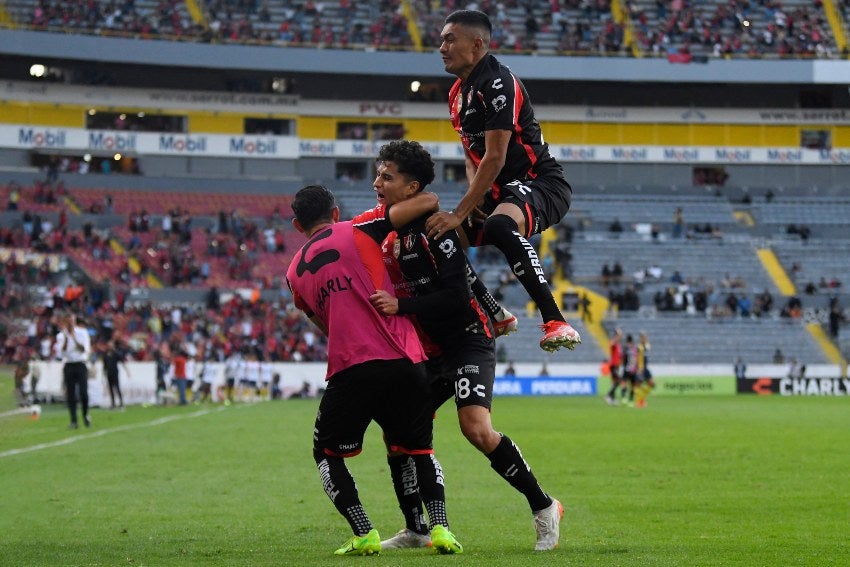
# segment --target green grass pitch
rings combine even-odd
[[[448,511],[453,530],[466,549],[463,555],[434,557],[425,550],[386,551],[373,558],[339,558],[331,554],[351,534],[325,495],[310,453],[316,401],[285,401],[231,406],[133,407],[122,413],[93,409],[93,428],[68,431],[66,409],[48,405],[38,421],[24,415],[0,416],[0,566],[177,566],[366,565],[396,566],[445,564],[486,566],[577,565],[701,565],[845,565],[850,564],[848,474],[850,467],[850,400],[843,398],[729,396],[682,398],[650,397],[648,409],[610,408],[599,398],[496,398],[493,423],[518,443],[544,488],[565,503],[560,547],[551,553],[534,553],[534,529],[526,501],[495,474],[487,462],[460,435],[452,406],[440,409],[436,424],[436,451],[446,474]],[[368,513],[384,537],[402,527],[377,430],[371,427],[363,454],[349,462]],[[14,407],[9,369],[0,372],[0,412]]]

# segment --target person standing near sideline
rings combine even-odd
[[[335,551],[335,555],[373,555],[381,552],[381,539],[362,505],[354,479],[345,463],[345,458],[354,457],[362,451],[364,433],[373,419],[383,429],[386,443],[395,450],[410,456],[421,496],[428,514],[432,549],[440,553],[462,553],[463,549],[448,528],[442,470],[434,455],[431,404],[424,363],[426,357],[410,318],[383,316],[371,305],[369,298],[377,289],[392,292],[393,286],[382,260],[380,244],[385,235],[375,233],[370,218],[341,222],[333,194],[321,185],[309,185],[299,190],[292,203],[295,228],[307,236],[308,241],[295,255],[285,274],[294,302],[328,337],[327,388],[321,400],[314,428],[313,454],[325,491],[340,514],[347,520],[354,535]],[[438,206],[437,196],[428,193],[417,200],[419,208],[402,205],[385,213],[401,225]]]
[[[116,409],[116,394],[119,401],[119,408],[124,409],[123,396],[120,388],[119,379],[119,363],[123,366],[126,375],[129,376],[129,369],[126,362],[126,351],[118,345],[114,338],[108,341],[106,348],[102,356],[102,362],[109,389],[111,404],[111,409]]]
[[[88,373],[87,362],[91,354],[91,339],[87,329],[77,323],[76,316],[70,312],[62,316],[59,327],[60,329],[56,336],[55,351],[58,357],[64,362],[63,369],[63,378],[66,394],[67,405],[70,413],[70,429],[78,429],[77,404],[78,398],[81,406],[83,420],[86,427],[91,427],[91,420],[89,414],[88,381]]]
[[[740,356],[736,358],[734,366],[734,372],[737,380],[741,380],[746,379],[746,375],[747,367],[746,362],[745,364],[743,360]]]
[[[440,53],[446,71],[458,77],[449,93],[449,108],[452,125],[459,135],[464,148],[469,187],[454,211],[437,212],[426,222],[429,237],[437,239],[447,232],[461,227],[470,246],[493,244],[504,254],[512,271],[540,310],[543,321],[540,348],[551,352],[563,347],[573,350],[581,341],[580,336],[565,319],[554,298],[536,250],[527,239],[559,222],[570,208],[572,189],[565,179],[561,165],[550,155],[524,84],[489,52],[492,26],[487,14],[476,10],[458,10],[447,16],[441,35]]]

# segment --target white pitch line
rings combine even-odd
[[[175,415],[159,418],[149,422],[130,424],[92,432],[83,435],[79,435],[56,441],[0,452],[0,458],[3,458],[26,453],[70,444],[79,441],[98,437],[106,435],[106,434],[159,425],[181,419],[199,417],[215,411],[222,411],[226,409],[225,407],[220,407],[214,410],[209,410],[205,409],[191,414]]]

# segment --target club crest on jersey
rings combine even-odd
[[[403,240],[405,252],[409,252],[413,249],[415,238],[412,234],[405,235]]]
[[[393,242],[393,256],[397,259],[399,258],[401,250],[401,244],[400,240],[396,239]]]

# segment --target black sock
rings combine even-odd
[[[501,307],[478,276],[474,269],[467,259],[466,263],[467,271],[467,279],[470,285],[471,290],[474,296],[483,307],[492,320],[501,312]]]
[[[517,224],[513,219],[505,215],[494,215],[485,220],[484,231],[486,242],[495,245],[505,256],[511,269],[539,309],[544,322],[555,320],[561,321],[565,320],[553,297],[550,287],[544,276],[542,267],[536,251],[526,238],[519,233]]]
[[[541,488],[529,466],[524,460],[518,447],[505,435],[501,434],[502,438],[499,444],[487,457],[490,461],[492,468],[512,486],[526,497],[532,511],[538,511],[546,508],[551,505],[552,500]]]
[[[428,534],[428,526],[425,518],[424,511],[418,488],[418,478],[416,464],[412,456],[408,455],[401,455],[397,456],[388,456],[387,460],[390,470],[394,488],[400,508],[405,519],[405,528],[421,534]]]
[[[314,458],[317,464],[324,490],[336,508],[348,522],[354,534],[361,535],[367,534],[373,527],[360,501],[358,492],[354,480],[341,457],[335,457],[326,455],[318,449],[314,449]]]
[[[613,398],[616,396],[616,391],[618,387],[618,383],[614,382],[609,391],[607,395],[608,397]]]
[[[445,493],[443,475],[440,464],[433,454],[412,455],[415,464],[419,483],[420,496],[428,513],[429,529],[439,524],[448,527],[448,523],[445,505]]]

